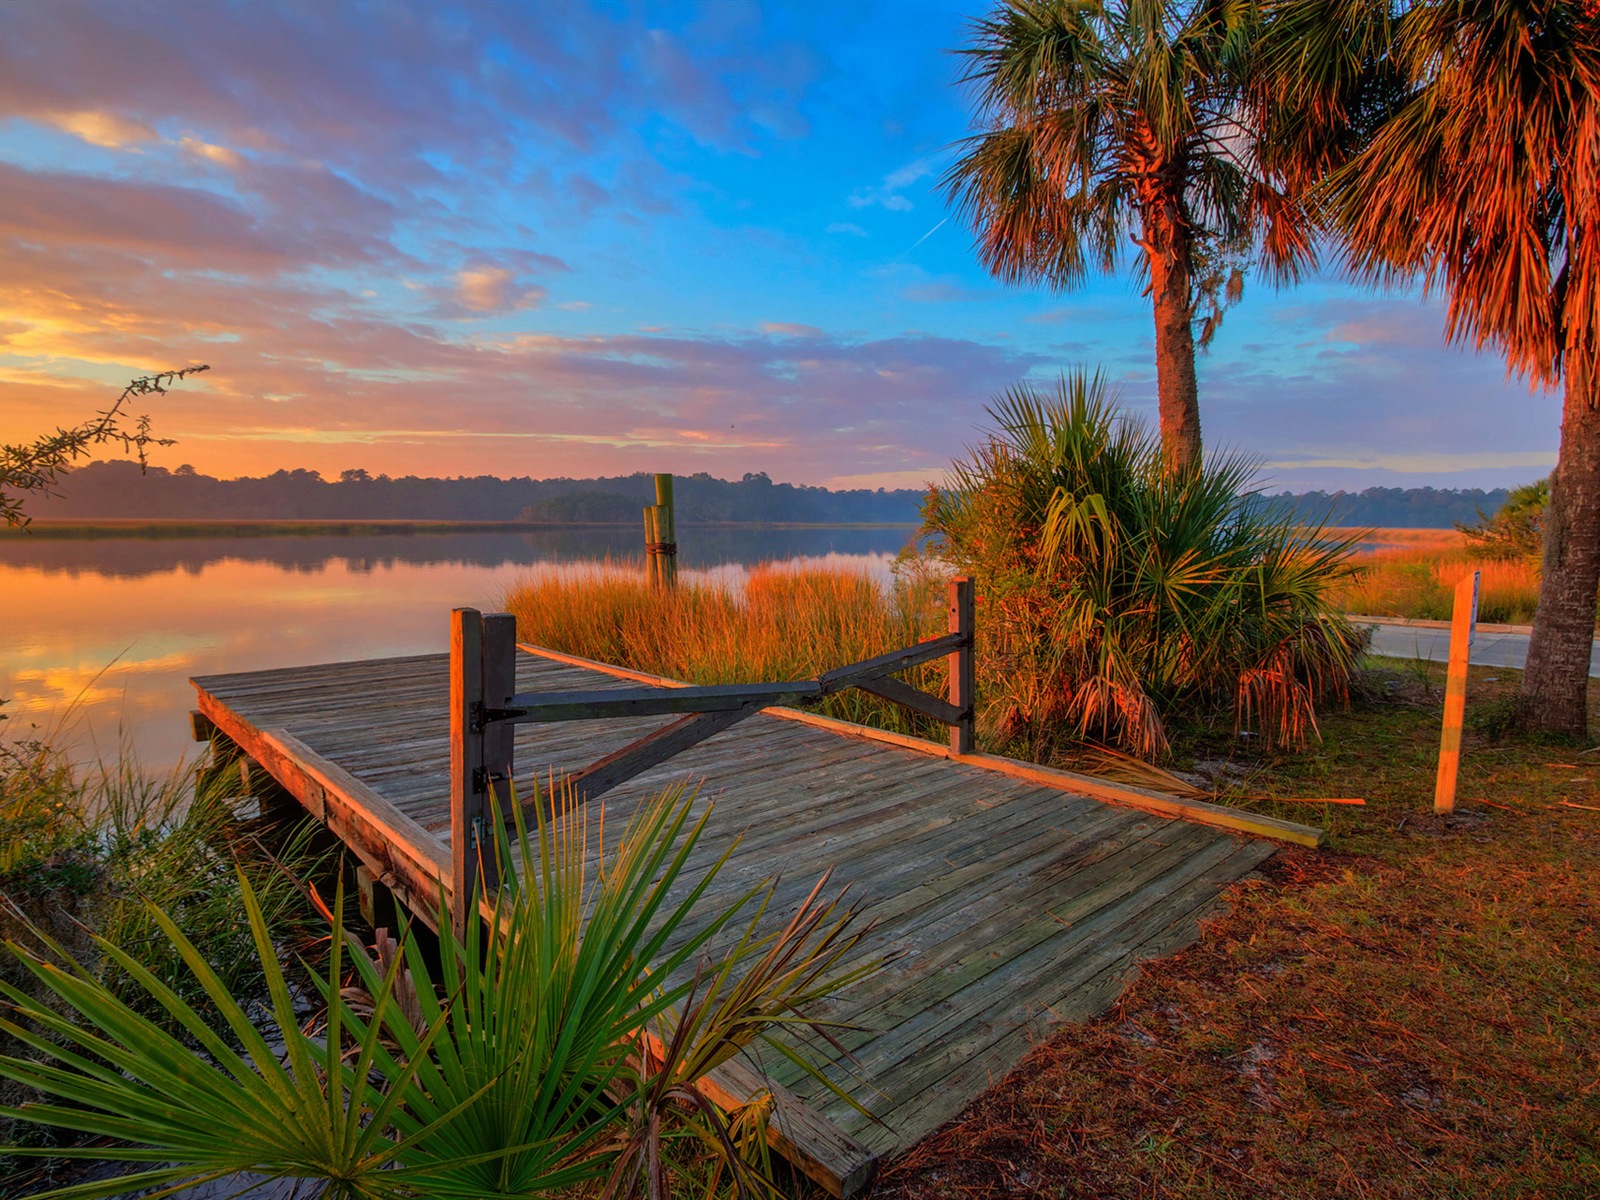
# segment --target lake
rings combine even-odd
[[[145,769],[167,769],[197,749],[189,737],[187,714],[195,702],[190,676],[447,650],[450,609],[461,605],[495,611],[512,584],[537,572],[579,569],[607,561],[638,564],[640,534],[618,527],[514,532],[159,538],[0,537],[0,698],[7,698],[0,737],[45,734],[69,746],[79,761],[114,758],[121,742],[135,747]],[[748,566],[761,562],[830,563],[888,579],[894,557],[914,533],[911,528],[746,528],[682,529],[679,568],[689,577],[714,577],[736,584]]]

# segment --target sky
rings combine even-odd
[[[939,186],[975,119],[957,55],[986,4],[903,0],[771,3],[163,3],[0,0],[0,442],[23,442],[105,406],[132,376],[202,361],[212,370],[144,403],[158,434],[179,440],[153,461],[228,477],[286,468],[418,475],[582,476],[664,470],[844,487],[922,486],[984,435],[986,402],[1021,381],[1046,386],[1078,366],[1106,371],[1128,411],[1154,422],[1154,337],[1148,302],[1129,268],[1068,293],[996,282],[975,259],[971,232]],[[1445,347],[1439,300],[1354,286],[1330,265],[1290,291],[1253,279],[1198,368],[1205,446],[1251,456],[1269,489],[1513,486],[1548,472],[1558,443],[1559,396],[1508,378],[1498,355]]]

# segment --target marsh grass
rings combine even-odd
[[[1357,559],[1355,576],[1340,585],[1334,598],[1347,612],[1414,619],[1449,620],[1452,615],[1454,585],[1474,569],[1480,572],[1479,620],[1486,623],[1531,624],[1537,601],[1540,571],[1536,559],[1492,557],[1454,531],[1375,530],[1370,537],[1384,547]],[[1412,534],[1403,540],[1393,535]]]
[[[41,953],[52,943],[88,965],[109,991],[158,1024],[169,1019],[116,963],[97,951],[97,938],[134,956],[156,977],[215,1017],[153,921],[147,900],[167,912],[188,937],[205,948],[234,993],[247,999],[264,995],[265,982],[241,914],[240,870],[255,884],[273,935],[286,935],[301,907],[293,880],[276,868],[282,863],[310,866],[303,839],[292,837],[271,859],[257,847],[237,818],[236,775],[205,778],[193,767],[153,776],[142,771],[133,752],[125,746],[116,759],[86,769],[74,766],[50,741],[26,738],[0,742],[0,940]],[[0,955],[0,982],[34,994],[34,981],[14,955]],[[50,1133],[0,1117],[0,1144],[24,1143]],[[29,1095],[10,1081],[0,1081],[0,1106],[12,1106]],[[12,1036],[0,1031],[0,1054],[15,1054],[21,1048]]]
[[[696,684],[712,684],[803,679],[946,632],[943,579],[912,574],[885,588],[867,575],[845,569],[805,568],[770,563],[751,568],[742,586],[709,577],[684,577],[675,589],[653,590],[639,571],[620,564],[580,571],[554,572],[517,583],[505,597],[505,609],[517,616],[519,638],[545,647]],[[943,727],[862,692],[850,691],[830,699],[820,712],[897,732],[943,738]],[[906,681],[935,695],[945,695],[948,675],[941,661],[905,672]]]

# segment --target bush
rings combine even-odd
[[[1550,481],[1548,476],[1535,482],[1513,489],[1502,507],[1491,517],[1479,510],[1479,520],[1471,525],[1457,524],[1458,528],[1475,547],[1492,557],[1511,558],[1537,558],[1542,552],[1543,513],[1549,501]]]
[[[1248,727],[1270,745],[1296,745],[1315,734],[1315,701],[1344,693],[1362,639],[1327,598],[1331,586],[1348,575],[1350,544],[1259,503],[1249,485],[1252,465],[1238,457],[1212,457],[1200,471],[1167,475],[1156,438],[1117,411],[1102,379],[1078,374],[1062,380],[1053,396],[1024,385],[1007,393],[988,410],[998,429],[954,468],[954,486],[931,490],[924,505],[924,532],[932,536],[931,549],[976,580],[980,604],[978,669],[982,729],[992,740],[1026,742],[1030,757],[1047,756],[1059,738],[1097,739],[1149,759],[1169,750],[1169,721],[1175,713],[1199,717],[1231,709],[1236,730]]]
[[[30,953],[58,952],[81,964],[118,1001],[172,1033],[182,1032],[160,1004],[99,948],[104,944],[132,954],[162,983],[215,1023],[218,1019],[206,996],[152,920],[148,902],[159,904],[189,939],[203,947],[232,993],[248,1002],[266,997],[266,982],[243,920],[241,870],[254,885],[273,936],[285,936],[301,903],[292,881],[242,839],[234,815],[236,774],[203,782],[192,768],[152,779],[141,772],[130,752],[91,771],[76,770],[46,739],[0,739],[0,939]],[[0,952],[0,986],[36,998],[44,993],[19,959]],[[50,1137],[0,1114],[0,1143]],[[31,1097],[26,1088],[0,1077],[0,1105],[12,1106]],[[0,1029],[0,1055],[30,1056],[14,1033]],[[303,868],[309,863],[297,838],[280,850],[279,859]]]
[[[33,988],[0,985],[13,1015],[0,1015],[0,1030],[29,1045],[43,1062],[0,1056],[0,1075],[48,1095],[53,1103],[22,1107],[17,1115],[45,1128],[106,1136],[95,1156],[144,1169],[58,1193],[86,1200],[147,1188],[208,1183],[241,1172],[327,1182],[329,1194],[381,1200],[587,1194],[680,1194],[682,1168],[731,1172],[741,1196],[773,1190],[739,1145],[764,1158],[764,1135],[750,1139],[711,1106],[697,1081],[748,1047],[790,1030],[817,1036],[827,1025],[804,1015],[815,1003],[874,968],[843,965],[859,943],[852,912],[814,891],[792,914],[767,922],[771,882],[716,901],[709,898],[725,857],[702,872],[689,865],[711,809],[677,788],[638,808],[619,839],[572,797],[534,799],[537,827],[530,831],[513,800],[514,833],[500,829],[501,884],[489,894],[489,919],[455,938],[443,897],[434,917],[442,933],[434,953],[406,932],[370,953],[343,930],[343,902],[333,905],[329,962],[319,981],[327,1019],[315,1032],[301,1027],[261,900],[244,875],[238,879],[246,936],[270,1000],[265,1020],[240,1001],[219,964],[187,935],[165,906],[146,905],[149,917],[191,986],[171,989],[134,955],[100,938],[95,949],[131,978],[161,1016],[143,1016],[61,946],[46,956],[12,948]],[[223,1017],[220,1035],[189,994]],[[803,1067],[801,1053],[780,1040],[772,1048]],[[356,967],[357,986],[347,985],[346,962]]]

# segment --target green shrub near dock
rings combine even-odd
[[[293,880],[279,868],[285,863],[304,867],[293,840],[272,859],[257,850],[235,816],[237,776],[203,778],[195,768],[148,778],[127,749],[116,761],[88,769],[74,767],[63,752],[37,737],[0,741],[0,941],[41,952],[47,938],[91,970],[108,990],[142,1016],[170,1030],[175,1028],[169,1013],[96,948],[96,937],[135,955],[152,974],[214,1019],[215,1013],[152,919],[151,904],[165,912],[216,964],[231,993],[246,1002],[265,996],[265,980],[241,915],[241,870],[254,884],[273,936],[285,937],[302,905]],[[0,953],[0,982],[36,995],[35,981],[14,955]],[[0,1115],[0,1144],[24,1143],[49,1134]],[[0,1107],[13,1106],[30,1096],[27,1091],[0,1077]],[[0,1056],[23,1050],[13,1036],[0,1030]],[[0,1178],[10,1164],[0,1150]]]

